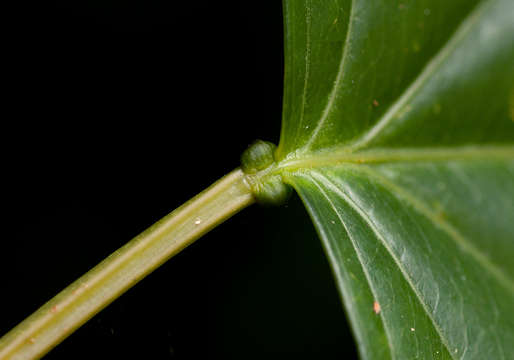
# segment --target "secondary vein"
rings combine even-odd
[[[507,290],[514,296],[514,283],[493,263],[485,256],[463,235],[445,219],[440,217],[427,205],[413,194],[402,187],[393,183],[383,176],[378,173],[368,166],[352,166],[352,169],[362,172],[372,177],[393,194],[400,199],[405,201],[409,204],[421,215],[425,217],[432,223],[442,230],[462,249],[470,255],[487,271]]]
[[[455,33],[450,37],[446,43],[428,63],[422,71],[414,80],[406,90],[389,108],[384,115],[380,118],[378,122],[353,143],[347,146],[349,149],[354,151],[365,147],[375,138],[381,134],[395,119],[401,119],[397,116],[413,97],[433,75],[437,70],[457,47],[473,27],[485,10],[492,2],[486,1],[472,10],[463,21]]]
[[[368,225],[377,238],[387,251],[415,295],[420,303],[426,314],[430,320],[441,341],[450,355],[453,356],[446,338],[444,337],[441,329],[433,317],[422,297],[422,296],[414,285],[413,281],[401,262],[377,228],[377,227],[364,210],[359,207],[352,198],[343,191],[329,179],[320,173],[313,170],[310,174],[332,191],[345,200],[350,207],[355,210]]]
[[[374,299],[377,299],[380,303],[380,297],[374,286],[373,282],[371,281],[371,277],[367,268],[364,264],[365,264],[364,260],[355,240],[336,207],[328,195],[324,190],[317,180],[312,178],[309,180],[314,180],[314,184],[318,189],[329,205],[343,227],[346,232],[358,259],[367,282]],[[395,358],[393,354],[394,354],[394,348],[390,332],[389,325],[386,320],[382,311],[379,315],[383,325],[385,333],[389,343],[389,351],[391,358]]]
[[[296,132],[296,138],[299,138],[298,134],[303,127],[303,122],[304,122],[307,93],[308,84],[310,76],[311,47],[311,32],[312,10],[312,5],[311,0],[306,0],[305,5],[306,36],[305,64],[305,71],[303,88],[302,97],[301,110],[300,114],[299,125]]]
[[[316,127],[313,131],[310,138],[303,148],[307,151],[311,146],[329,115],[334,105],[335,100],[338,89],[343,78],[346,61],[349,55],[351,47],[350,39],[351,39],[353,24],[355,17],[355,2],[358,0],[352,0],[351,5],[349,17],[349,22],[340,63],[337,75],[326,105],[324,109],[321,117]]]

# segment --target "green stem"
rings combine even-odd
[[[201,193],[162,219],[119,249],[44,305],[33,314],[0,339],[0,359],[32,359],[41,357],[63,340],[80,326],[148,274],[204,234],[255,201],[244,174],[240,169],[236,169]]]

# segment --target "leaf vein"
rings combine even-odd
[[[414,80],[389,108],[381,118],[367,131],[355,141],[347,147],[351,152],[366,147],[369,143],[386,129],[395,119],[399,119],[398,114],[403,108],[433,75],[442,64],[446,58],[448,58],[473,27],[485,10],[492,2],[486,1],[475,7],[466,17],[458,28],[443,46],[427,64],[420,73]]]
[[[278,168],[285,169],[292,171],[302,168],[317,168],[325,166],[335,166],[343,164],[358,164],[416,162],[427,162],[440,161],[444,162],[453,161],[477,160],[505,159],[510,160],[514,159],[514,146],[496,146],[487,145],[481,146],[442,147],[434,149],[426,148],[417,148],[393,149],[385,148],[354,153],[338,150],[318,152],[310,156],[297,159],[286,159],[279,164]]]
[[[418,299],[427,316],[431,321],[434,328],[451,357],[455,359],[454,355],[450,350],[450,348],[446,338],[444,337],[441,329],[433,317],[426,304],[423,300],[422,296],[414,285],[413,280],[404,268],[402,264],[380,232],[379,232],[377,227],[373,221],[356,203],[350,196],[343,191],[329,179],[317,171],[310,171],[311,175],[324,184],[331,190],[345,200],[352,209],[354,209],[368,225],[377,238],[387,251],[408,284]]]
[[[318,189],[322,195],[326,200],[336,215],[339,221],[345,230],[359,260],[362,269],[368,283],[370,289],[374,298],[375,299],[380,300],[377,291],[375,289],[368,270],[364,263],[363,257],[351,232],[337,210],[337,208],[316,179],[312,179],[314,184]],[[379,315],[383,324],[386,335],[389,340],[390,348],[390,355],[395,359],[394,352],[394,347],[391,340],[391,336],[389,326],[382,312],[380,312]]]
[[[336,95],[343,77],[346,61],[349,55],[351,46],[350,45],[350,41],[353,31],[352,31],[355,18],[355,0],[351,0],[350,11],[348,22],[349,20],[346,36],[343,47],[343,51],[340,62],[338,72],[328,99],[327,104],[324,109],[321,117],[315,129],[314,129],[310,138],[307,142],[304,147],[304,151],[307,152],[318,135],[320,131],[328,117],[335,103]]]
[[[398,198],[404,200],[408,203],[420,214],[425,217],[439,228],[449,235],[449,236],[460,248],[469,254],[497,280],[504,287],[509,291],[511,295],[514,295],[514,283],[496,266],[475,247],[472,243],[444,218],[438,217],[436,213],[427,205],[413,194],[402,187],[392,182],[372,169],[368,166],[351,166],[355,169],[375,178],[381,184],[394,194]]]
[[[303,88],[302,97],[300,118],[299,121],[299,125],[297,128],[297,136],[294,138],[298,139],[300,137],[298,135],[303,127],[303,125],[305,114],[307,91],[310,76],[311,46],[311,32],[312,10],[312,0],[306,0],[305,5],[306,36],[305,64],[305,72]]]

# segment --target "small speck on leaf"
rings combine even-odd
[[[198,225],[202,222],[201,221],[200,219],[196,219],[194,223],[197,225]]]
[[[379,314],[381,310],[380,304],[376,301],[374,301],[373,308],[373,312],[374,310],[375,314]]]
[[[413,332],[415,331],[415,328],[410,328],[410,331]]]
[[[374,99],[372,104],[373,104],[374,107],[378,107],[379,106],[379,102],[375,99]]]

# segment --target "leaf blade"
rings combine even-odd
[[[363,1],[285,1],[286,25],[286,69],[283,126],[278,153],[278,169],[303,200],[323,242],[334,271],[363,358],[449,358],[458,359],[505,358],[514,351],[514,265],[511,260],[514,253],[514,85],[514,5],[510,0],[445,1],[431,0],[395,4]],[[410,328],[405,323],[405,310],[411,306],[410,321],[419,324]],[[385,260],[375,267],[370,265],[378,252]],[[378,298],[379,320],[371,315]],[[392,297],[400,304],[400,311],[391,306]],[[339,18],[347,22],[339,28],[333,28]],[[383,285],[390,282],[400,291],[395,292]],[[359,273],[362,285],[351,278]],[[383,352],[384,338],[389,351]]]
[[[280,159],[300,150],[304,152],[320,150],[335,145],[348,145],[379,122],[384,113],[421,77],[425,77],[423,71],[434,67],[430,61],[438,62],[455,52],[455,48],[463,38],[474,40],[477,35],[475,30],[489,28],[489,32],[503,35],[493,41],[486,36],[481,40],[482,58],[487,54],[495,61],[499,60],[498,53],[504,53],[504,59],[509,59],[513,56],[510,44],[514,44],[512,25],[508,18],[514,11],[508,1],[455,1],[449,2],[434,0],[411,2],[407,1],[398,5],[356,0],[352,2],[343,0],[314,2],[304,0],[300,1],[283,1],[286,17],[286,62],[284,111],[282,135],[278,153]],[[489,79],[489,84],[502,80],[498,93],[503,93],[514,73],[508,63],[502,63],[506,74],[499,71],[495,79]],[[461,64],[472,63],[468,49],[465,45]],[[319,134],[318,125],[322,119],[325,123],[322,130],[330,128],[330,133]],[[338,25],[346,20],[347,24],[334,31],[334,22]],[[297,20],[304,17],[311,16],[310,24]],[[328,107],[332,113],[328,119],[324,114]],[[298,109],[306,109],[305,114],[299,114]],[[312,140],[313,131],[319,139]],[[353,50],[349,51],[346,45],[351,44]],[[306,149],[306,143],[310,143],[311,147]],[[507,111],[503,107],[502,117]]]
[[[374,252],[373,244],[384,247],[387,251],[381,251],[394,260],[388,265],[381,264],[376,268],[370,266],[369,273],[382,280],[374,280],[380,303],[389,304],[387,299],[402,296],[407,291],[398,278],[394,291],[385,286],[388,277],[393,278],[393,266],[397,267],[396,276],[404,278],[412,290],[411,299],[396,307],[382,305],[384,315],[391,317],[390,346],[394,349],[401,349],[393,358],[417,357],[424,358],[438,358],[436,351],[445,356],[441,350],[430,349],[425,340],[423,349],[403,339],[406,329],[411,329],[420,344],[423,339],[434,339],[438,337],[453,358],[473,359],[484,358],[503,359],[514,350],[512,330],[514,326],[513,316],[503,316],[510,313],[514,299],[512,281],[504,275],[498,277],[496,271],[484,271],[483,258],[476,259],[475,253],[454,240],[453,234],[444,227],[432,224],[433,218],[423,214],[419,215],[411,204],[402,202],[405,196],[391,193],[390,189],[384,188],[383,181],[371,176],[369,169],[363,170],[363,166],[344,165],[338,168],[323,169],[292,175],[291,181],[308,207],[314,196],[306,197],[305,193],[309,187],[295,179],[299,176],[323,188],[317,193],[325,193],[324,197],[338,205],[330,205],[342,223],[350,217],[349,206],[364,220],[359,227],[354,226],[354,235],[362,245],[368,243],[368,253]],[[425,315],[433,324],[433,328],[420,326]],[[512,203],[504,202],[505,212],[514,214]],[[325,220],[316,222],[317,227],[328,228],[331,222]],[[420,305],[417,309],[407,310],[405,304],[409,301]],[[417,316],[409,322],[404,319],[406,311]],[[327,241],[338,242],[348,240],[336,235]],[[369,266],[373,261],[361,260],[362,266]],[[374,233],[363,234],[366,227]],[[486,290],[487,296],[476,296]],[[336,261],[341,264],[345,259],[340,257]],[[505,222],[514,220],[512,214]],[[508,184],[513,192],[512,181]],[[502,234],[507,238],[510,233]],[[510,166],[514,169],[514,160]],[[371,302],[367,306],[371,311]]]
[[[327,243],[335,247],[343,242],[351,242],[358,251],[360,264],[364,268],[375,259],[380,259],[381,271],[374,271],[370,268],[364,270],[366,282],[374,289],[372,298],[367,298],[365,303],[361,304],[357,302],[346,309],[351,320],[356,315],[351,315],[352,309],[359,307],[360,312],[366,312],[368,316],[381,317],[387,342],[386,347],[389,351],[391,359],[406,358],[422,358],[451,359],[445,345],[431,340],[438,337],[437,330],[430,325],[430,320],[420,309],[420,304],[415,300],[416,296],[401,274],[394,269],[394,263],[387,255],[387,251],[382,247],[375,247],[374,242],[361,240],[375,238],[370,229],[356,211],[343,202],[338,202],[336,197],[337,206],[329,200],[335,198],[326,193],[330,191],[326,189],[320,192],[325,193],[324,198],[329,209],[344,209],[344,215],[336,216],[344,228],[361,229],[364,233],[363,238],[355,230],[353,235],[344,240],[339,236],[321,238]],[[388,357],[373,356],[370,347],[376,353],[384,346],[376,341],[376,335],[371,332],[359,334],[368,339],[368,343],[359,343],[362,359],[380,359]],[[308,191],[309,185],[296,178],[294,182],[297,190],[311,212],[314,208],[312,199],[313,193],[309,198]],[[372,310],[376,301],[381,309],[379,314],[374,314]],[[403,313],[390,310],[396,307],[401,307],[409,310]],[[338,264],[344,263],[346,259],[339,258],[334,261]],[[316,181],[312,182],[319,190],[323,185]],[[431,333],[430,342],[421,340]],[[316,224],[318,228],[326,228],[322,222]],[[361,317],[356,321],[363,322],[367,320]],[[329,258],[334,259],[336,255],[332,254]],[[429,345],[421,347],[420,343]],[[348,302],[355,301],[349,298]],[[378,327],[375,331],[381,331]],[[304,177],[304,181],[309,179]]]
[[[511,62],[514,57],[514,23],[510,20],[514,14],[512,7],[505,1],[484,1],[471,12],[445,45],[431,60],[415,80],[379,120],[353,143],[349,145],[352,150],[368,147],[403,146],[460,145],[470,143],[509,143],[514,137],[514,127],[508,115],[508,98],[514,79],[514,67]],[[440,122],[433,122],[429,120],[452,106],[452,113],[443,112],[446,121],[453,122],[445,125],[445,136],[441,138]],[[488,107],[480,106],[483,96],[483,87],[488,87],[492,93],[488,94],[489,98],[498,97],[502,100],[496,100]],[[475,48],[480,48],[481,56],[472,56]],[[474,124],[473,128],[466,126],[471,119]],[[478,105],[469,110],[474,101]],[[488,134],[487,138],[482,137],[485,130]],[[457,102],[453,94],[458,94]],[[496,109],[494,105],[500,105],[500,109]]]

